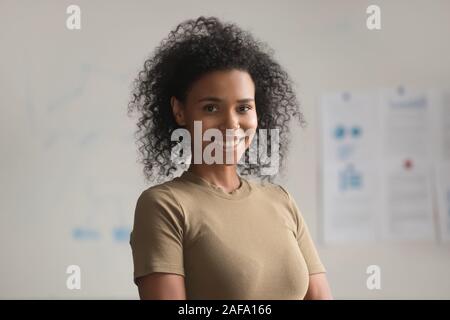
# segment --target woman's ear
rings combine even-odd
[[[184,109],[181,102],[173,96],[171,98],[171,102],[172,110],[175,120],[179,126],[185,126],[186,124],[184,116]]]

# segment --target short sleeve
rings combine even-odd
[[[184,276],[183,253],[183,236],[184,216],[180,206],[173,196],[172,192],[167,188],[150,188],[142,192],[137,201],[135,212],[133,228],[130,237],[134,268],[134,282],[136,285],[136,278],[156,272],[172,273]]]
[[[286,189],[278,185],[287,196],[290,203],[290,207],[296,220],[296,238],[301,251],[305,259],[310,275],[318,273],[325,273],[326,269],[321,261],[318,253],[315,246],[310,234],[308,227],[294,199]]]

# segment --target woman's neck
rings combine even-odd
[[[204,179],[210,183],[221,188],[223,190],[228,193],[230,193],[240,187],[240,180],[236,170],[236,165],[219,165],[191,164],[187,171],[191,172]]]

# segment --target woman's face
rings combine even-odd
[[[228,163],[226,156],[227,152],[232,154],[233,164],[237,163],[245,151],[250,145],[257,127],[257,117],[255,101],[255,87],[250,75],[247,72],[239,70],[231,70],[229,71],[217,71],[211,72],[203,76],[194,83],[187,95],[185,103],[181,104],[176,98],[172,97],[172,105],[175,118],[178,124],[184,126],[191,133],[191,144],[195,143],[195,139],[202,142],[202,154],[204,154],[205,147],[212,141],[204,141],[200,138],[194,137],[194,121],[201,121],[202,129],[202,138],[205,131],[212,128],[218,129],[222,133],[223,141],[223,146],[219,143],[220,149],[223,153],[223,163]],[[238,135],[242,137],[247,132],[243,140],[239,140]],[[234,137],[229,138],[227,145],[227,134]],[[233,141],[240,142],[234,145]],[[214,156],[215,152],[210,153]]]

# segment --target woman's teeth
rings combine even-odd
[[[219,141],[221,140],[214,141],[219,147],[229,149],[229,148],[233,148],[238,145],[245,140],[245,137],[240,137],[242,138],[236,139],[233,141]]]

